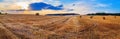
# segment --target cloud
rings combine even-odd
[[[40,10],[45,9],[58,10],[62,10],[62,8],[63,10],[62,5],[58,6],[55,6],[41,2],[37,2],[39,3],[33,3],[29,5],[29,8],[32,10]]]
[[[87,2],[80,1],[79,2],[75,2],[70,4],[64,5],[65,10],[68,12],[70,12],[82,14],[86,14],[90,12],[91,12],[92,7],[89,6],[92,6],[86,3]]]
[[[17,9],[15,10],[22,9],[27,9],[29,4],[31,3],[38,2],[42,2],[44,0],[2,0],[4,1],[0,2],[1,8],[0,6],[0,10],[11,10],[9,9],[14,10]],[[9,7],[5,8],[7,7],[5,6],[11,6]]]
[[[97,3],[95,7],[109,7],[110,5],[109,4],[105,4],[99,3],[98,5]]]
[[[98,1],[96,0],[89,0],[92,1]]]
[[[101,1],[95,0],[2,0],[2,2],[0,2],[0,6],[1,4],[0,9],[0,10],[4,10],[2,9],[6,10],[10,9],[13,10],[11,9],[15,10],[14,9],[20,10],[18,9],[25,9],[38,10],[56,10],[54,11],[58,10],[68,12],[72,13],[71,12],[75,13],[84,14],[95,12],[102,12],[106,11],[104,12],[112,11],[110,8],[111,6],[112,8],[111,4],[107,3],[101,3]],[[112,10],[114,11],[116,10]]]
[[[8,3],[10,4],[6,3],[0,3],[0,10],[14,10],[22,8],[21,7],[15,4],[12,4]]]
[[[39,11],[25,11],[22,13],[27,14],[31,14],[40,13],[41,15],[50,14],[57,14],[60,13],[58,14],[64,13],[68,13],[61,10],[56,10],[58,11],[54,10],[41,10]]]
[[[88,0],[90,1],[86,0],[81,0],[79,1],[78,1],[64,5],[65,10],[68,12],[78,13],[81,14],[85,14],[98,12],[102,12],[111,11],[108,9],[111,5],[110,4],[106,4],[98,2],[96,1],[98,0]]]
[[[44,0],[3,0],[3,2],[13,2],[11,3],[20,2],[40,2]]]
[[[62,4],[60,0],[45,0],[42,2],[53,5],[54,6],[58,6]]]
[[[34,3],[36,3],[43,2],[47,4],[51,4],[53,6],[57,6],[61,5],[59,0],[45,0],[47,1],[43,0],[2,0],[4,1],[0,2],[0,5],[5,6],[11,6],[15,5],[21,7],[21,8],[16,8],[18,7],[12,8],[15,9],[15,8],[18,9],[28,9],[29,5],[29,4]],[[4,10],[2,9],[7,7],[0,7],[0,10]],[[8,5],[3,5],[6,4]],[[57,9],[59,9],[58,7]],[[50,7],[49,6],[49,8],[50,8]],[[55,10],[55,7],[54,8]],[[9,8],[8,7],[8,9],[9,9]]]

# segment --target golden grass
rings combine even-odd
[[[113,16],[93,16],[93,18],[89,18],[92,16],[82,16],[80,19],[80,16],[43,16],[27,15],[0,15],[0,39],[120,39],[120,17],[118,16],[116,16],[116,18]],[[103,17],[105,17],[105,20],[103,20]]]

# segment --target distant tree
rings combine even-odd
[[[36,16],[40,15],[38,14],[40,13],[36,13]]]
[[[102,12],[99,12],[95,13],[91,13],[86,15],[111,15],[116,16],[120,16],[120,13],[110,13]]]

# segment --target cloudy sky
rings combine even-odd
[[[72,13],[73,12],[81,14],[81,13],[84,14],[90,13],[93,12],[112,12],[116,13],[120,12],[120,0],[0,0],[0,10],[22,10],[20,9],[35,11],[51,10],[58,11],[71,12]]]

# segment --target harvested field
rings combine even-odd
[[[91,16],[43,16],[27,15],[0,15],[0,39],[120,39],[120,16],[94,16],[91,18]],[[104,19],[102,18],[105,17]]]

